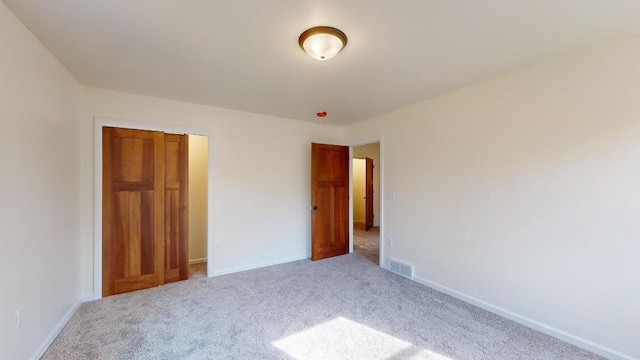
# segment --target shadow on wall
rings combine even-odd
[[[353,222],[364,223],[365,221],[365,185],[366,177],[365,179],[366,161],[363,159],[353,159]]]

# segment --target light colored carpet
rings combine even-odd
[[[479,359],[602,359],[595,355],[465,303],[379,268],[357,253],[315,262],[304,260],[210,279],[199,275],[189,280],[160,287],[111,297],[83,304],[45,354],[43,359],[284,359],[315,360],[348,359],[353,360],[420,359],[450,360]]]
[[[379,227],[374,227],[367,231],[365,229],[365,224],[361,223],[353,223],[354,235],[354,251],[359,253],[375,264],[379,264],[379,258],[380,236]]]

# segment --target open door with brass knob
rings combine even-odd
[[[345,146],[312,143],[312,150],[311,188],[312,208],[312,260],[317,260],[349,253],[349,148]]]

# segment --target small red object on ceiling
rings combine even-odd
[[[327,112],[325,111],[320,111],[322,112],[317,112],[316,116],[322,118],[322,117],[326,117],[327,116]]]

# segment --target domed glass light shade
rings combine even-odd
[[[322,61],[327,60],[337,55],[347,44],[347,37],[343,32],[336,28],[324,26],[311,28],[302,33],[299,38],[299,44],[302,49],[315,59]]]

